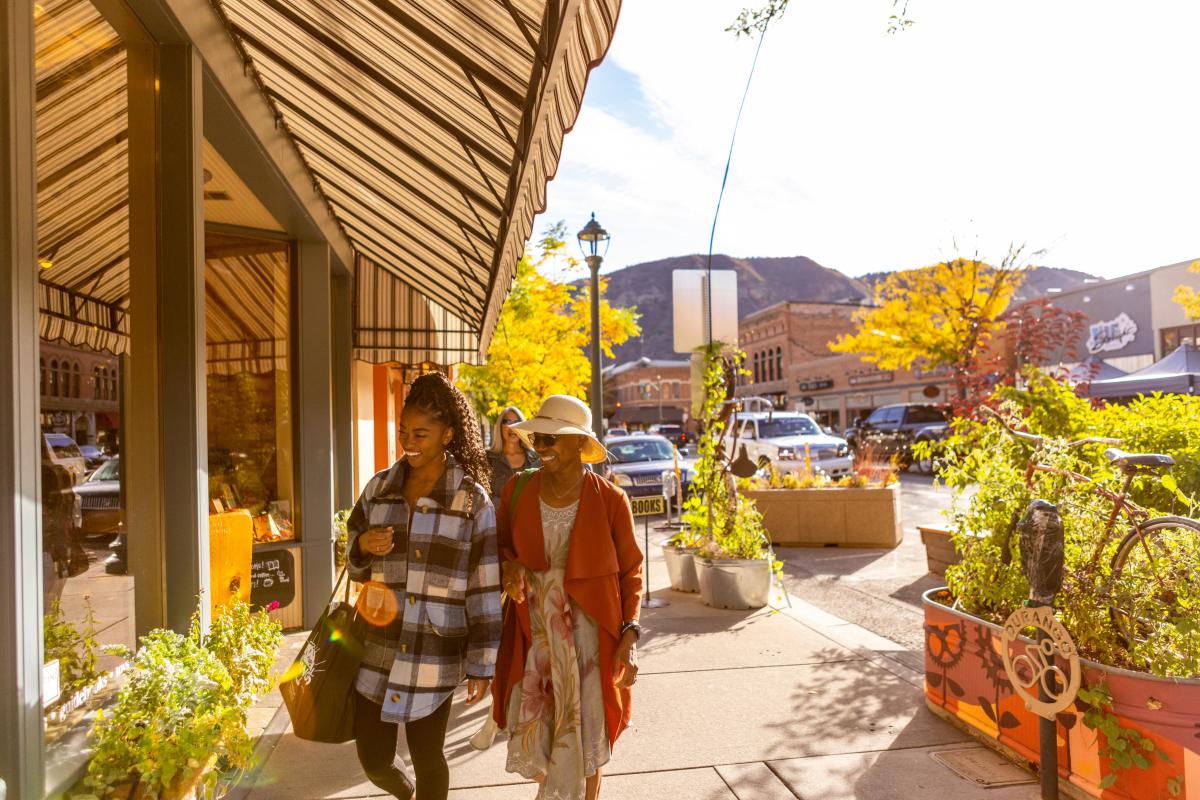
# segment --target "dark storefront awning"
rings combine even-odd
[[[611,40],[621,0],[493,0],[469,4],[447,0],[212,0],[235,43],[298,150],[337,223],[357,252],[355,354],[364,360],[449,363],[475,359],[490,337],[536,213],[544,208],[546,183],[556,173],[563,137],[576,120],[589,70],[603,57]],[[125,50],[119,38],[89,2],[46,0],[39,6],[37,76],[39,257],[42,261],[42,336],[119,353],[128,351],[128,146]],[[278,356],[256,348],[241,355],[261,364]],[[68,46],[85,34],[88,48]]]
[[[1091,382],[1088,388],[1088,396],[1098,398],[1121,398],[1157,392],[1183,394],[1193,394],[1200,385],[1200,350],[1190,344],[1183,344],[1159,361],[1143,369],[1120,377]]]

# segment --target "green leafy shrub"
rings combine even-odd
[[[1063,622],[1085,656],[1109,665],[1147,671],[1165,677],[1191,677],[1200,672],[1200,598],[1178,594],[1168,609],[1149,577],[1123,574],[1120,582],[1114,581],[1109,564],[1127,527],[1120,523],[1109,538],[1104,531],[1113,505],[1090,488],[1043,472],[1035,473],[1031,490],[1023,482],[1029,447],[1011,439],[996,421],[957,420],[953,436],[942,449],[940,480],[957,489],[950,513],[951,530],[963,561],[947,569],[947,583],[957,603],[968,612],[999,624],[1028,598],[1028,586],[1021,569],[1016,535],[1005,541],[1015,516],[1034,498],[1045,498],[1059,505],[1064,527],[1065,559],[1063,588],[1056,602]],[[1120,489],[1120,475],[1103,456],[1104,444],[1067,449],[1065,441],[1094,435],[1124,438],[1124,450],[1168,453],[1180,462],[1166,481],[1152,475],[1135,480],[1129,498],[1155,514],[1189,512],[1200,478],[1200,398],[1181,396],[1143,398],[1127,406],[1095,406],[1068,387],[1038,372],[1029,371],[1023,388],[1002,387],[992,400],[1019,428],[1059,440],[1038,449],[1039,462],[1082,474],[1113,490]],[[1127,644],[1111,621],[1110,610],[1116,597],[1124,609],[1133,603],[1140,618],[1170,621],[1151,628],[1143,639]],[[1200,543],[1194,542],[1172,555],[1180,559],[1200,559]]]
[[[167,630],[155,630],[140,640],[140,646],[113,707],[99,712],[91,731],[94,747],[85,783],[94,794],[78,797],[102,797],[114,787],[134,780],[149,796],[161,796],[174,785],[185,783],[211,767],[214,756],[221,771],[245,769],[253,755],[253,742],[246,729],[247,712],[259,694],[270,688],[270,669],[276,657],[281,636],[280,626],[263,611],[251,612],[247,604],[236,601],[220,610],[207,637],[200,634],[198,615],[186,635]],[[210,786],[217,782],[216,771],[204,777]]]

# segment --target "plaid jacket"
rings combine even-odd
[[[500,636],[500,576],[493,505],[485,491],[449,457],[442,483],[418,503],[409,529],[409,506],[401,493],[408,467],[402,460],[370,479],[348,519],[348,569],[351,579],[367,582],[358,602],[370,624],[366,638],[366,649],[356,687],[361,694],[383,706],[382,719],[393,723],[419,720],[435,711],[465,677],[492,678]],[[390,555],[379,557],[360,552],[356,538],[371,527],[394,527],[395,547]]]

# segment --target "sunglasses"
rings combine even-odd
[[[516,424],[520,422],[520,420],[515,418],[508,418],[501,420],[501,426],[508,427]]]
[[[532,440],[535,447],[553,447],[557,442],[559,438],[559,435],[540,433],[534,433],[532,436]]]

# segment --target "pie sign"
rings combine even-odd
[[[1014,689],[1030,711],[1046,719],[1052,720],[1075,700],[1081,682],[1081,671],[1077,649],[1065,627],[1059,622],[1051,606],[1026,606],[1012,613],[1003,626],[1001,647],[1005,671]],[[1037,643],[1021,639],[1021,632],[1028,627],[1034,627],[1044,634]],[[1014,648],[1023,648],[1023,652],[1015,657],[1011,654]]]

